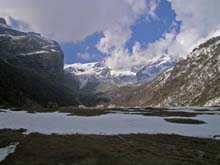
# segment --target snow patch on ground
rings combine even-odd
[[[202,120],[208,124],[199,125],[187,124],[188,125],[181,124],[169,123],[164,120],[165,117],[155,116],[145,116],[137,114],[124,114],[119,112],[112,114],[107,114],[99,116],[86,117],[84,116],[70,116],[66,113],[60,113],[56,112],[52,113],[37,113],[33,114],[22,111],[18,112],[5,110],[7,111],[1,113],[0,118],[0,129],[6,128],[11,129],[18,129],[22,128],[27,130],[26,134],[34,132],[45,134],[50,134],[54,133],[61,134],[85,134],[108,135],[128,134],[135,133],[141,133],[156,134],[160,133],[169,134],[173,134],[171,133],[187,136],[203,137],[212,138],[216,135],[220,135],[220,129],[219,125],[220,115],[217,114],[213,115],[203,114],[196,117],[188,118],[191,119]]]
[[[4,160],[7,156],[13,153],[14,153],[16,148],[19,143],[15,143],[13,144],[12,144],[4,148],[0,148],[0,162]]]

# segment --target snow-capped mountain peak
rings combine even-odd
[[[117,83],[126,85],[127,84],[138,84],[148,82],[152,80],[160,74],[165,70],[169,68],[174,66],[176,62],[176,60],[169,56],[161,56],[161,57],[150,60],[149,62],[143,65],[135,66],[131,68],[120,70],[119,68],[118,70],[112,69],[107,66],[106,66],[104,62],[99,62],[80,64],[82,63],[69,64],[65,65],[64,68],[67,72],[71,73],[79,77],[79,78],[85,85],[85,78],[88,83],[89,80],[96,81],[107,81],[105,80],[113,81]]]
[[[89,76],[108,77],[110,73],[110,69],[103,64],[98,62],[96,63],[87,63],[83,64],[81,63],[69,64],[71,65],[67,64],[64,67],[65,70],[77,76],[87,75]]]

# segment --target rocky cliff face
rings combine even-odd
[[[40,34],[31,32],[27,33],[22,32],[13,29],[7,25],[4,19],[0,18],[0,105],[6,105],[19,106],[28,105],[32,106],[38,104],[45,106],[49,103],[60,106],[73,105],[78,105],[79,103],[76,91],[77,85],[73,77],[63,73],[64,62],[63,53],[59,46],[55,41],[51,41],[41,36]]]
[[[176,106],[199,105],[199,106],[206,105],[212,106],[216,105],[220,105],[220,37],[215,37],[202,44],[184,59],[177,63],[175,67],[166,71],[149,84],[142,85],[134,88],[127,93],[123,95],[119,95],[119,97],[115,99],[115,103],[120,105],[133,106]]]
[[[21,32],[13,29],[7,25],[3,18],[0,21],[0,53],[2,58],[7,61],[11,64],[26,67],[35,70],[39,72],[40,71],[54,75],[57,75],[63,72],[63,64],[64,66],[63,57],[63,53],[58,45],[55,41],[51,41],[41,36],[40,34],[31,32],[27,33]]]

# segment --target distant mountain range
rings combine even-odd
[[[165,70],[175,65],[177,60],[169,56],[161,56],[161,57],[151,60],[147,63],[143,65],[135,66],[134,67],[129,69],[130,70],[114,70],[106,66],[104,62],[90,63],[82,64],[78,63],[67,65],[65,65],[65,71],[66,71],[75,75],[79,78],[81,88],[85,87],[89,82],[98,81],[99,83],[108,82],[112,82],[121,86],[121,85],[138,84],[142,84],[150,81],[157,77],[160,74]]]
[[[114,104],[125,106],[213,106],[220,105],[220,36],[213,38],[202,44],[191,53],[186,58],[181,60],[173,67],[169,69],[164,72],[154,80],[148,84],[139,85],[135,87],[123,88],[117,91],[118,94],[116,96],[113,100]]]

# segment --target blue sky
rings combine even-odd
[[[159,3],[158,8],[157,6],[156,14],[158,18],[154,20],[148,20],[145,16],[141,16],[131,28],[132,32],[131,38],[127,41],[126,46],[126,47],[130,52],[132,48],[134,44],[134,43],[138,41],[141,45],[142,47],[146,47],[149,43],[152,43],[161,38],[164,33],[168,32],[174,28],[173,26],[173,22],[175,22],[175,18],[176,16],[175,12],[172,8],[170,2],[169,2],[165,0],[161,0]],[[97,50],[96,46],[99,41],[103,36],[102,33],[94,33],[81,42],[61,43],[61,46],[65,54],[65,63],[74,63],[78,62],[83,63],[101,61],[106,56],[98,50]],[[178,30],[180,26],[180,22],[176,22],[178,23],[177,30]],[[85,54],[89,55],[91,56],[84,58]]]

